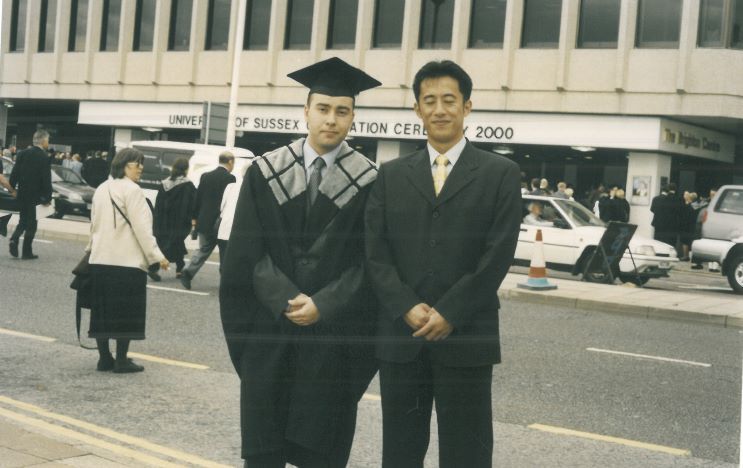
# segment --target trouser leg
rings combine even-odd
[[[224,240],[217,240],[217,244],[219,256],[219,269],[220,273],[222,272],[223,258],[223,256],[226,251],[228,241]]]
[[[104,339],[98,338],[96,340],[98,352],[101,359],[108,359],[112,358],[112,356],[109,345],[109,339]]]
[[[216,246],[216,238],[213,236],[200,233],[198,234],[199,248],[192,256],[188,265],[184,268],[183,272],[191,278],[193,278],[207,260],[210,255]]]
[[[490,468],[492,464],[493,441],[491,385],[492,381],[492,365],[476,367],[445,367],[432,363],[434,397],[436,408],[439,436],[439,467],[444,468],[470,467],[475,468]]]
[[[382,467],[387,468],[421,468],[428,448],[433,395],[431,369],[427,358],[421,353],[413,362],[403,363],[380,362],[380,384],[382,399],[383,429],[383,458]]]
[[[285,457],[283,452],[272,452],[248,457],[244,460],[244,468],[283,468],[286,466]]]
[[[121,364],[126,363],[127,357],[130,341],[129,339],[116,339],[116,361]]]
[[[28,256],[33,255],[32,244],[36,234],[37,230],[38,223],[36,219],[35,207],[33,207],[28,216],[28,221],[27,219],[22,250],[22,256]]]
[[[19,212],[19,221],[12,235],[10,240],[16,243],[19,241],[21,235],[26,231],[27,227],[27,223],[29,220],[29,205],[21,205]],[[35,207],[32,207],[34,211],[34,220],[35,218]]]

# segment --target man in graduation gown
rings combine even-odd
[[[353,122],[355,94],[382,84],[336,57],[287,75],[311,89],[304,110],[309,136],[257,158],[247,172],[236,209],[234,224],[224,261],[220,291],[221,317],[230,355],[241,381],[242,456],[247,467],[284,467],[286,461],[301,467],[345,467],[355,431],[356,406],[376,370],[372,338],[375,324],[373,295],[368,288],[364,274],[363,214],[368,194],[377,173],[376,165],[343,142]]]

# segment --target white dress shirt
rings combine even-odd
[[[461,154],[465,147],[466,143],[466,140],[463,136],[458,143],[451,148],[444,154],[450,162],[446,167],[447,175],[448,176],[461,155]],[[436,169],[437,167],[435,163],[436,158],[441,154],[428,143],[427,145],[431,166],[432,176],[435,176]]]
[[[337,156],[340,151],[341,146],[340,144],[335,148],[329,152],[322,155],[319,155],[309,144],[307,139],[306,139],[303,146],[304,164],[307,182],[309,183],[310,177],[315,168],[313,165],[314,161],[319,157],[325,161],[325,166],[321,171],[321,176],[324,178],[330,167],[332,167]]]

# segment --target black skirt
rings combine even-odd
[[[88,333],[90,338],[143,340],[145,336],[146,306],[146,285],[147,277],[145,272],[137,268],[91,264],[92,292],[90,328]]]

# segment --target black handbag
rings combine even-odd
[[[92,280],[89,261],[90,256],[90,252],[86,252],[78,264],[72,271],[74,277],[70,287],[77,292],[76,297],[76,304],[75,308],[76,318],[76,329],[78,341],[81,347],[88,349],[97,349],[97,347],[90,347],[82,344],[80,336],[82,308],[91,309],[92,297]]]

